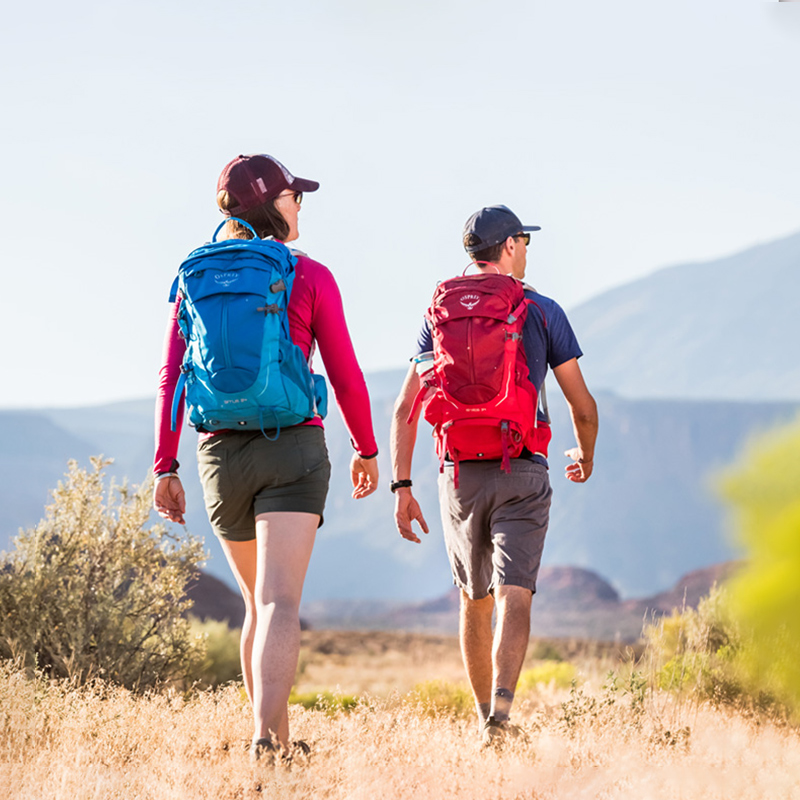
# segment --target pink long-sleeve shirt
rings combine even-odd
[[[319,349],[336,399],[355,449],[361,455],[370,456],[378,452],[373,430],[369,397],[365,381],[357,360],[346,323],[340,292],[332,274],[325,266],[302,254],[297,254],[295,277],[288,308],[289,325],[292,341],[299,346],[309,362],[316,344]],[[178,297],[171,307],[164,345],[157,396],[155,425],[156,447],[154,473],[173,471],[176,466],[181,424],[171,431],[171,406],[185,350],[185,344],[178,334],[177,316],[181,301]],[[303,424],[322,426],[322,419],[316,418]],[[182,397],[178,419],[183,421],[184,405]]]

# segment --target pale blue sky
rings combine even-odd
[[[227,6],[202,0],[46,3],[24,9],[18,4],[5,12],[0,32],[2,212],[6,233],[0,320],[6,367],[0,387],[0,407],[85,405],[153,394],[171,281],[181,257],[210,236],[219,218],[213,199],[221,166],[240,152],[270,152],[298,175],[319,180],[322,188],[303,203],[300,247],[331,267],[339,280],[358,353],[366,370],[403,366],[436,280],[455,274],[467,263],[459,242],[462,223],[479,206],[504,202],[528,224],[540,224],[528,257],[530,282],[568,308],[603,290],[672,263],[714,258],[800,229],[800,6],[750,0],[674,0],[669,3],[573,1],[569,2],[416,0],[392,5],[367,0],[305,0],[301,3],[241,2]]]

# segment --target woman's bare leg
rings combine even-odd
[[[257,546],[256,539],[242,542],[227,541],[220,539],[221,545],[244,600],[245,606],[245,617],[242,628],[240,647],[240,655],[244,685],[251,705],[253,701],[253,681],[252,660],[253,642],[256,626],[257,612],[255,600],[255,593],[257,570]]]
[[[256,516],[257,556],[257,573],[254,593],[256,613],[252,652],[254,739],[274,735],[283,746],[289,745],[288,699],[295,677],[300,645],[299,609],[304,582],[320,518],[315,514],[295,512],[273,512]]]

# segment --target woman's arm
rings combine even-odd
[[[351,460],[351,479],[354,487],[353,498],[360,499],[374,492],[378,485],[377,445],[373,430],[369,397],[365,380],[357,360],[346,323],[340,292],[332,274],[320,264],[312,302],[311,330],[318,346],[337,402],[350,435],[352,444],[356,451]]]
[[[180,305],[180,298],[171,307],[164,343],[155,410],[155,454],[153,472],[164,476],[156,479],[154,494],[154,505],[160,516],[184,525],[185,501],[184,491],[176,472],[179,466],[177,456],[184,411],[184,399],[181,398],[178,410],[176,430],[172,430],[171,422],[173,398],[180,373],[180,368],[185,350],[185,344],[178,334],[177,316]]]
[[[341,296],[337,285],[331,273],[323,267],[319,274],[314,299],[311,326],[333,390],[354,447],[360,456],[371,456],[377,453],[377,446],[373,430],[369,396],[365,380],[357,359],[346,323]]]
[[[180,298],[171,307],[164,341],[156,402],[155,421],[155,436],[156,448],[153,470],[155,474],[177,471],[177,456],[184,411],[184,400],[182,396],[178,410],[176,430],[172,431],[171,424],[172,406],[175,389],[180,375],[180,369],[185,351],[185,341],[180,338],[177,319],[180,303]]]

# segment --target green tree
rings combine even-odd
[[[800,424],[780,430],[754,443],[745,451],[738,466],[727,474],[722,483],[722,490],[732,507],[737,533],[747,555],[744,566],[728,585],[731,610],[741,625],[746,644],[743,650],[743,661],[751,680],[761,689],[774,695],[800,711],[800,458]]]
[[[109,461],[93,457],[90,471],[70,462],[65,478],[54,492],[45,517],[36,528],[19,533],[14,550],[0,563],[0,656],[20,659],[25,666],[37,667],[53,677],[69,678],[83,682],[99,677],[139,691],[189,674],[199,653],[184,612],[192,605],[185,592],[204,556],[201,543],[192,537],[177,537],[160,524],[147,526],[151,508],[152,483],[131,489],[111,483],[107,488],[104,473]]]

